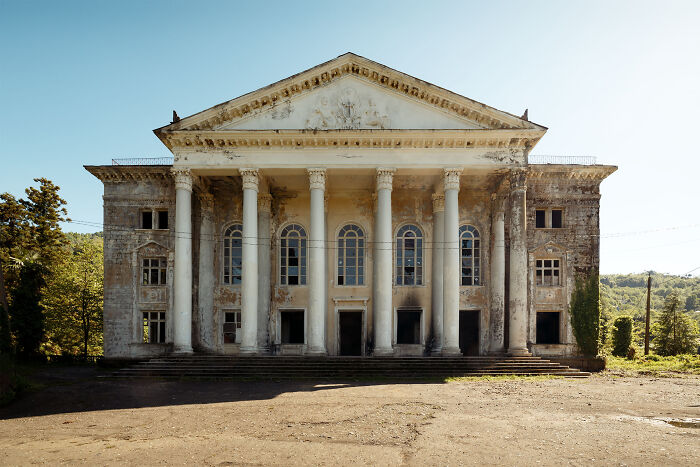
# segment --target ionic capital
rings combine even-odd
[[[249,189],[253,190],[257,192],[259,183],[259,173],[258,169],[252,168],[242,168],[238,170],[242,178],[242,184],[244,190]]]
[[[460,176],[462,172],[462,168],[445,168],[444,173],[443,182],[445,191],[450,190],[455,190],[459,191],[460,187]]]
[[[326,176],[326,169],[320,168],[308,168],[307,171],[309,179],[309,184],[310,190],[318,189],[325,190]]]
[[[184,189],[191,192],[193,185],[193,181],[190,169],[186,168],[171,168],[171,174],[174,179],[176,189]]]
[[[445,198],[444,193],[434,193],[433,195],[432,193],[433,211],[434,213],[439,212],[444,212],[445,208]]]
[[[510,171],[510,185],[511,191],[517,191],[526,190],[527,173],[527,169],[523,168],[515,168]]]
[[[377,191],[382,190],[392,190],[393,178],[394,173],[396,172],[396,168],[378,168],[377,171],[376,183],[376,187]]]
[[[269,193],[258,194],[257,200],[258,202],[258,211],[261,212],[271,213],[271,205],[272,197]]]

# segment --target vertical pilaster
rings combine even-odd
[[[445,197],[444,230],[443,299],[444,340],[443,355],[461,355],[459,344],[459,303],[460,269],[459,226],[459,212],[458,195],[460,187],[460,177],[462,170],[457,168],[446,168],[444,172],[443,184]]]
[[[510,265],[509,288],[509,347],[508,352],[512,355],[517,356],[530,355],[527,346],[527,259],[526,236],[526,169],[515,169],[511,172],[510,183],[511,187],[510,200]]]
[[[199,266],[198,297],[199,345],[206,350],[213,350],[215,342],[214,335],[214,305],[213,300],[215,279],[214,274],[214,253],[215,239],[213,219],[213,209],[214,199],[212,194],[205,192],[199,194],[201,211],[200,216],[199,243]]]
[[[433,344],[431,354],[438,355],[442,352],[443,344],[443,278],[444,250],[443,246],[444,238],[444,220],[445,198],[443,193],[435,193],[432,195],[433,205],[433,237],[432,260],[432,314]]]
[[[258,263],[259,279],[258,288],[259,292],[258,299],[258,346],[261,351],[265,352],[269,352],[269,334],[271,287],[271,202],[272,198],[270,194],[264,193],[258,195]]]
[[[377,193],[377,204],[375,216],[374,284],[374,303],[373,308],[374,330],[374,354],[378,356],[393,355],[392,343],[392,297],[393,293],[392,274],[392,253],[393,249],[391,199],[393,176],[396,170],[392,168],[378,168],[377,173],[376,185]]]
[[[242,250],[242,277],[241,298],[242,306],[241,310],[242,336],[240,351],[243,354],[254,354],[258,352],[257,339],[258,295],[258,230],[257,199],[259,179],[257,169],[243,168],[238,170],[242,178],[243,192],[243,227]]]
[[[325,202],[324,198],[326,177],[326,170],[321,168],[313,168],[307,170],[309,178],[310,198],[310,226],[308,250],[309,266],[309,302],[308,335],[307,341],[309,354],[323,355],[327,353],[325,342],[325,270]]]
[[[190,170],[185,168],[173,168],[171,172],[175,181],[176,197],[175,234],[175,257],[173,290],[174,296],[173,310],[174,352],[179,353],[192,353],[192,236],[192,218],[191,214],[192,178]]]
[[[505,223],[504,202],[498,195],[492,194],[492,223],[493,241],[490,265],[491,269],[489,289],[490,293],[490,341],[489,352],[496,354],[504,352],[504,318],[505,296],[505,234],[504,229]]]

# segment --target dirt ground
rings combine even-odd
[[[127,381],[95,380],[89,369],[44,375],[47,387],[0,410],[0,464],[88,464],[325,465],[376,464],[384,465],[535,464],[700,465],[700,377],[664,378],[597,375],[585,380],[560,379],[476,380],[448,383],[322,383],[304,382],[270,383]]]

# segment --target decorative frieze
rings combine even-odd
[[[432,193],[433,212],[444,212],[445,206],[445,198],[444,193],[434,193],[433,195]]]
[[[377,191],[382,190],[392,190],[393,178],[394,173],[396,172],[396,168],[378,168],[377,171],[376,183],[376,187]]]
[[[443,177],[444,189],[445,191],[450,190],[460,190],[460,177],[462,172],[462,168],[445,168],[444,171],[444,179]]]
[[[189,168],[171,168],[171,174],[175,182],[176,189],[184,189],[191,192],[193,184],[193,179]]]
[[[326,174],[326,169],[320,168],[308,168],[307,171],[309,179],[309,184],[310,190],[318,189],[321,190],[325,190]]]
[[[244,190],[249,189],[253,190],[258,191],[259,179],[259,170],[252,168],[240,168],[239,172],[242,178],[242,185]]]

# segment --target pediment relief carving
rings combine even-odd
[[[375,100],[368,98],[362,99],[353,87],[345,87],[329,96],[324,94],[317,98],[317,102],[306,121],[304,128],[314,130],[347,129],[391,129],[390,120],[385,109],[379,109]]]
[[[135,249],[141,257],[152,256],[167,256],[170,251],[170,249],[163,245],[154,241],[149,241],[135,248]]]

